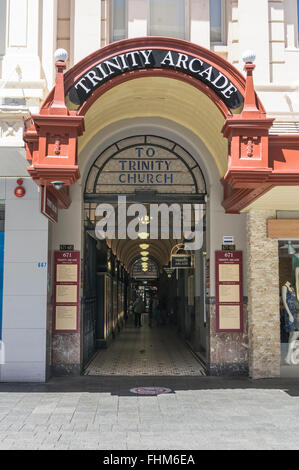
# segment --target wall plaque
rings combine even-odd
[[[243,301],[242,268],[242,252],[238,251],[219,251],[215,253],[216,271],[216,332],[243,332]]]
[[[72,303],[77,302],[77,284],[71,285],[61,284],[57,284],[56,287],[56,302],[59,303],[71,302]]]
[[[219,302],[232,302],[230,301],[236,302],[240,302],[240,292],[239,285],[237,284],[229,285],[231,284],[223,284],[219,285]]]
[[[219,330],[240,330],[240,306],[238,305],[220,305],[219,308]]]
[[[56,308],[56,330],[63,331],[72,331],[76,330],[77,326],[77,307],[72,305],[57,305]]]
[[[54,310],[53,329],[54,333],[65,333],[78,332],[79,328],[79,284],[80,256],[80,252],[70,251],[58,251],[54,253]]]
[[[74,249],[74,245],[72,244],[68,245],[60,245],[60,251],[73,251]]]
[[[220,263],[219,266],[219,280],[220,282],[229,280],[230,281],[234,281],[239,282],[240,279],[239,266],[234,264],[230,264]]]
[[[229,245],[231,244],[224,245],[223,243],[222,247],[222,251],[234,251],[236,250],[236,246],[234,245]]]
[[[76,282],[78,281],[77,270],[77,266],[72,264],[68,265],[60,264],[58,264],[56,270],[56,278],[57,282]]]

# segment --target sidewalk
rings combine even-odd
[[[296,419],[299,413],[299,380],[295,379],[253,381],[241,378],[185,377],[89,377],[51,379],[48,384],[0,384],[0,449],[187,449],[299,449],[299,424]],[[136,396],[129,391],[133,386],[162,386],[171,388],[174,393],[155,396]]]

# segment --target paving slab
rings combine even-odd
[[[163,449],[174,450],[213,449],[298,449],[299,424],[295,421],[299,414],[299,378],[285,379],[272,379],[253,381],[247,378],[221,378],[198,376],[160,376],[134,377],[120,376],[114,377],[86,376],[67,378],[54,378],[44,384],[0,384],[0,449],[102,449],[106,450]],[[150,384],[172,388],[173,393],[155,396],[135,396],[129,390],[137,384],[146,386]]]

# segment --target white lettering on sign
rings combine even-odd
[[[153,49],[146,49],[144,50],[137,50],[117,55],[98,64],[84,74],[75,84],[69,92],[70,99],[73,103],[82,104],[94,90],[96,88],[114,76],[136,69],[149,68],[168,68],[182,71],[204,82],[214,90],[230,108],[238,108],[243,102],[243,97],[234,84],[220,71],[212,65],[203,61],[199,58],[188,54],[169,50]]]
[[[138,146],[131,149],[122,151],[115,155],[113,159],[105,166],[99,182],[102,185],[107,178],[111,184],[131,185],[172,185],[182,181],[182,176],[178,179],[178,170],[185,170],[185,168],[177,157],[167,149],[162,149],[152,146]],[[193,183],[188,174],[186,172],[187,184]]]
[[[47,205],[56,215],[58,212],[58,211],[57,207],[49,197],[47,197]]]

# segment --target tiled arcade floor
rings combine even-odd
[[[203,369],[184,342],[179,337],[174,329],[167,326],[153,327],[149,328],[145,318],[141,328],[136,328],[130,323],[126,326],[109,347],[108,349],[100,350],[85,371],[85,375],[120,376],[199,376],[204,375]]]

